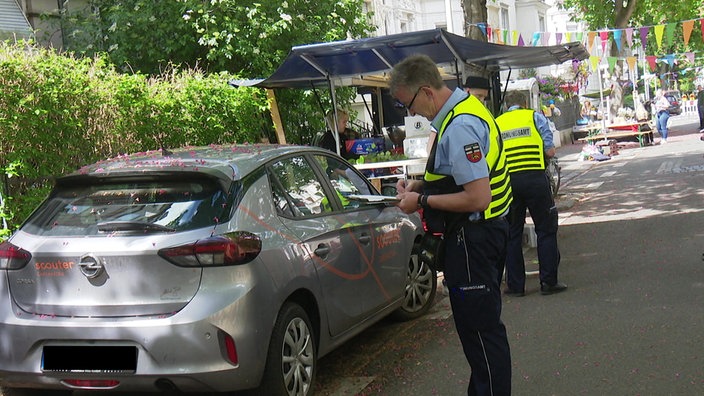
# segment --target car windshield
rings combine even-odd
[[[220,221],[227,201],[227,194],[214,182],[207,179],[197,180],[150,181],[122,183],[105,183],[75,186],[59,186],[30,218],[23,228],[24,231],[41,236],[106,235],[116,232],[131,232],[135,233],[183,231],[212,226]]]

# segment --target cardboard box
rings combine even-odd
[[[361,139],[349,140],[345,142],[347,151],[351,154],[360,155],[365,155],[373,153],[379,153],[385,151],[385,140],[382,136],[377,138],[367,138]]]

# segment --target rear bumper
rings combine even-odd
[[[68,379],[114,379],[120,383],[115,389],[121,391],[155,391],[171,385],[182,391],[211,391],[222,392],[258,387],[264,367],[270,330],[265,330],[267,319],[246,311],[241,301],[225,308],[213,315],[197,320],[184,320],[192,316],[193,312],[180,312],[168,318],[136,318],[116,320],[75,318],[30,317],[25,313],[14,315],[1,312],[0,331],[0,386],[57,389],[69,389],[64,381]],[[67,372],[48,371],[41,368],[44,346],[125,346],[137,349],[137,359],[135,372],[109,372],[84,370]],[[232,364],[227,359],[222,334],[230,335],[235,342],[239,364]],[[248,323],[244,327],[235,323]]]

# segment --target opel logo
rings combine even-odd
[[[96,278],[102,274],[105,270],[104,266],[98,258],[91,255],[85,255],[81,257],[79,264],[80,270],[88,279],[92,279]]]

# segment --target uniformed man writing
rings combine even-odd
[[[468,395],[511,395],[511,366],[510,351],[505,327],[500,318],[501,308],[500,280],[503,270],[508,232],[508,224],[505,217],[511,201],[511,190],[499,133],[493,117],[479,100],[460,89],[451,90],[443,81],[435,63],[426,55],[412,55],[393,67],[390,79],[390,92],[412,115],[419,114],[429,119],[438,133],[428,160],[424,181],[399,181],[397,186],[401,200],[398,205],[405,213],[411,213],[422,207],[430,232],[441,232],[444,236],[444,272],[456,326],[471,372]]]

